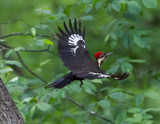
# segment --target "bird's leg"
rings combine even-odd
[[[80,80],[81,84],[80,85],[80,89],[83,84],[83,82],[84,81]]]

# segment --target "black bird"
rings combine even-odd
[[[113,78],[117,80],[121,80],[127,78],[129,75],[129,73],[121,73],[117,75],[111,75],[107,74],[103,71],[100,68],[100,66],[107,57],[113,53],[111,53],[97,52],[95,55],[96,61],[91,58],[87,49],[87,47],[85,41],[85,27],[82,32],[81,23],[80,21],[77,25],[77,22],[75,18],[74,24],[73,26],[71,20],[69,20],[69,29],[67,26],[65,22],[64,23],[65,32],[59,26],[58,28],[60,32],[60,34],[57,34],[58,40],[58,49],[59,55],[65,66],[67,66],[70,71],[71,69],[71,72],[67,75],[59,79],[48,85],[47,86],[47,87],[62,88],[68,84],[69,84],[75,80],[79,80],[81,82],[80,87],[81,87],[83,83],[82,80],[86,79],[93,80],[91,79],[106,78]]]

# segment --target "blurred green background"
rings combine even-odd
[[[159,124],[160,122],[160,62],[160,54],[159,50],[160,44],[160,2],[157,0],[44,0],[34,0],[30,1],[24,0],[19,1],[15,0],[0,0],[0,7],[1,11],[0,18],[0,76],[5,83],[13,99],[27,124],[55,124],[59,123],[68,124],[108,124],[112,123],[119,124]],[[44,89],[45,83],[25,69],[23,64],[18,58],[16,52],[19,54],[22,60],[28,67],[31,71],[38,75],[47,82],[50,83],[68,73],[70,71],[63,64],[58,56],[57,49],[56,34],[58,31],[57,26],[63,27],[63,21],[73,20],[76,18],[82,22],[82,26],[86,28],[86,41],[89,52],[93,59],[94,53],[99,51],[110,52],[115,52],[103,64],[101,68],[111,75],[120,72],[130,72],[130,76],[126,80],[119,81],[111,79],[93,80],[94,81],[85,80],[81,89],[79,86],[80,82],[75,82],[60,90],[52,89]],[[27,52],[27,50],[43,50],[49,48],[49,51],[39,51],[35,52],[31,51]],[[74,103],[70,98],[82,105],[81,107]],[[93,115],[92,111],[98,113]]]

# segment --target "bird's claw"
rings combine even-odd
[[[80,79],[81,84],[80,85],[80,89],[82,87],[83,83],[82,79],[81,81]]]

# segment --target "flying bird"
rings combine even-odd
[[[101,70],[100,67],[103,62],[108,56],[112,54],[112,53],[99,52],[95,53],[94,57],[95,57],[96,60],[93,60],[90,56],[88,51],[87,48],[85,40],[85,29],[84,27],[82,31],[80,20],[78,23],[76,19],[75,18],[74,23],[73,25],[70,19],[69,21],[69,25],[68,27],[64,21],[64,32],[59,26],[58,28],[60,32],[61,33],[57,34],[58,40],[58,49],[59,55],[61,59],[65,66],[69,67],[68,68],[71,72],[69,73],[65,76],[59,79],[48,85],[46,86],[48,87],[52,87],[57,88],[59,89],[64,87],[72,82],[76,80],[78,80],[81,82],[80,87],[82,86],[83,82],[84,79],[88,79],[90,80],[94,79],[109,78],[113,78],[117,80],[121,80],[126,78],[130,75],[129,74],[128,72],[115,75],[110,75]]]

